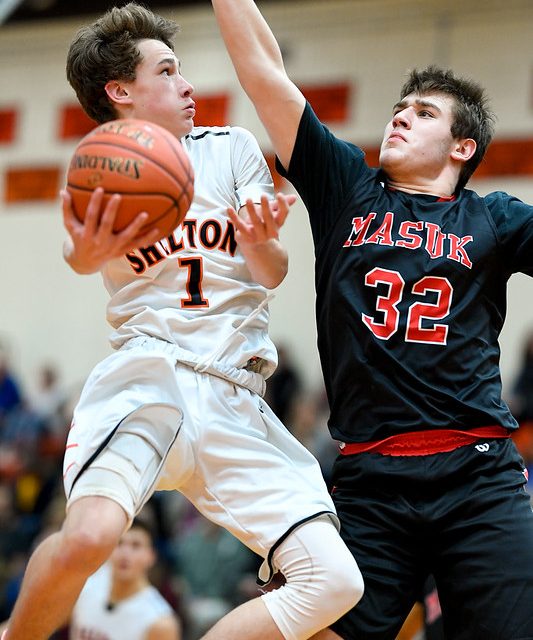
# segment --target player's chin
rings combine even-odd
[[[193,129],[194,125],[194,121],[193,116],[191,116],[186,118],[182,121],[181,126],[182,131],[180,135],[177,137],[183,137],[183,136],[191,133]]]
[[[381,149],[379,157],[379,166],[386,172],[393,169],[397,165],[402,162],[403,157],[401,153],[395,149],[386,147]]]

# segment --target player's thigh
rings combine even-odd
[[[264,557],[271,556],[281,538],[300,523],[323,512],[330,512],[335,521],[333,505],[316,459],[290,433],[280,422],[261,398],[248,390],[211,375],[198,383],[199,392],[195,399],[203,409],[200,417],[194,419],[192,427],[185,418],[184,432],[190,434],[194,431],[192,445],[196,463],[194,475],[178,488],[205,516],[226,528],[254,551]]]
[[[364,494],[337,489],[334,493],[334,500],[341,523],[341,535],[357,562],[362,573],[365,586],[363,597],[352,610],[330,627],[344,639],[386,640],[395,638],[422,588],[424,572],[420,558],[424,556],[424,536],[417,530],[416,523],[400,494],[383,495],[369,491]]]
[[[436,575],[446,637],[455,640],[518,640],[533,639],[533,517],[528,494],[524,491],[520,465],[505,470],[493,479],[480,475],[474,482],[470,494],[466,496],[463,510],[456,522],[441,533],[442,547]]]

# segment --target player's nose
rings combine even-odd
[[[410,107],[405,108],[393,115],[392,121],[393,127],[401,127],[410,128],[410,117],[409,111]]]
[[[192,95],[194,92],[194,88],[192,84],[188,82],[185,78],[181,78],[182,81],[179,89],[180,93],[181,96],[186,97]]]

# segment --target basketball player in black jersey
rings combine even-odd
[[[434,67],[410,73],[384,132],[379,169],[369,169],[360,148],[336,138],[317,118],[301,93],[287,76],[277,42],[252,0],[212,0],[222,34],[243,88],[252,100],[275,148],[280,172],[294,184],[307,208],[315,247],[318,343],[331,411],[329,425],[332,436],[343,444],[333,470],[335,502],[342,522],[343,536],[355,556],[365,580],[365,594],[357,607],[315,638],[354,640],[394,639],[429,574],[434,574],[441,602],[445,635],[456,640],[513,640],[533,638],[533,516],[525,490],[524,466],[509,435],[518,426],[501,395],[498,337],[504,321],[507,280],[515,271],[533,275],[533,207],[501,191],[482,197],[464,187],[493,137],[493,118],[482,89],[475,83]]]

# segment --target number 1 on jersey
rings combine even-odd
[[[209,301],[203,297],[202,287],[203,267],[203,261],[202,257],[192,257],[188,258],[178,258],[178,266],[187,268],[188,272],[186,286],[188,297],[181,299],[181,308],[192,308],[209,307]]]

